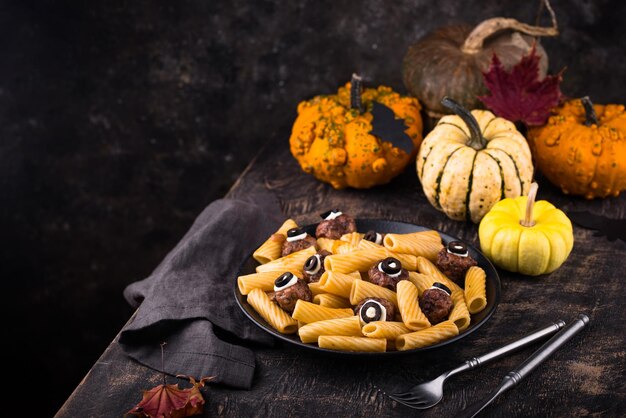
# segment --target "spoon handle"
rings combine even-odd
[[[577,334],[588,324],[590,320],[588,316],[584,314],[580,314],[578,318],[545,343],[521,364],[505,376],[499,386],[490,393],[487,398],[469,406],[468,408],[462,411],[458,417],[467,418],[471,418],[475,416],[491,403],[501,394],[507,391],[518,384],[523,379],[553,354],[557,350]]]
[[[457,368],[448,373],[448,377],[458,373],[476,368],[483,364],[503,357],[515,351],[523,348],[557,332],[565,326],[565,321],[559,320],[545,327],[535,331],[513,342],[503,346],[497,349],[477,357],[473,357]]]

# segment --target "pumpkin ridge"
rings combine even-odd
[[[505,198],[504,176],[504,173],[499,159],[490,154],[491,153],[486,152],[485,154],[492,158],[496,163],[498,166],[500,172],[501,184],[501,196],[500,198],[501,200]]]
[[[440,189],[441,181],[443,174],[450,159],[454,153],[463,148],[465,147],[461,145],[448,155],[447,159],[446,160],[438,174],[436,178],[436,184],[435,193],[434,199],[439,209],[441,209],[440,200],[439,202],[440,194]],[[472,170],[473,172],[473,167]]]
[[[521,178],[519,170],[516,162],[512,155],[511,155],[506,151],[500,148],[492,148],[490,149],[498,150],[502,152],[509,157],[512,162],[516,172],[516,175],[520,183],[520,192],[522,196],[524,191],[523,186],[523,182]]]
[[[488,128],[493,121],[497,119],[497,118],[495,115],[485,126],[482,130],[481,134],[482,132],[483,137],[485,137],[485,134]]]
[[[449,125],[453,126],[457,128],[465,135],[467,135],[467,132],[460,126],[456,124],[448,122],[441,122],[437,124],[440,125]]]
[[[472,162],[472,167],[468,180],[468,185],[466,194],[465,205],[465,211],[466,221],[471,221],[471,216],[469,202],[470,204],[470,197],[472,189],[473,183],[473,174],[475,166],[476,158],[478,154],[478,151],[476,151]]]
[[[421,172],[419,176],[420,182],[423,176],[427,161],[428,158],[432,152],[434,148],[434,146],[428,150],[428,154],[424,157],[423,158],[423,163]]]

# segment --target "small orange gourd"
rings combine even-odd
[[[567,102],[555,110],[545,126],[530,129],[528,135],[529,142],[538,168],[551,182],[561,188],[564,193],[583,196],[589,199],[599,197],[618,196],[620,192],[626,189],[626,114],[624,106],[615,104],[601,105],[593,105],[588,97]]]
[[[290,140],[290,150],[304,171],[327,183],[336,189],[350,187],[362,189],[389,182],[392,178],[402,172],[411,159],[415,157],[422,139],[422,120],[420,114],[420,105],[416,98],[401,96],[388,87],[380,86],[375,89],[364,89],[361,94],[360,78],[354,75],[352,81],[339,88],[336,95],[317,96],[310,100],[301,102],[298,106],[298,117],[294,123]],[[408,153],[389,142],[372,134],[372,107],[374,102],[379,102],[392,110],[396,118],[404,119],[405,131],[412,143],[412,152]]]

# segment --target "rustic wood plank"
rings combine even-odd
[[[626,312],[624,284],[626,244],[620,241],[610,243],[604,238],[593,237],[593,232],[575,227],[575,245],[572,255],[560,269],[547,277],[529,278],[499,270],[503,285],[502,300],[493,318],[480,329],[462,341],[437,351],[392,360],[388,359],[373,362],[314,354],[284,344],[272,349],[257,349],[257,370],[253,387],[249,392],[212,385],[204,390],[207,400],[205,416],[384,416],[397,417],[418,414],[392,401],[381,392],[405,388],[420,380],[433,377],[467,359],[509,342],[526,333],[561,318],[569,322],[580,312],[591,314],[591,325],[513,390],[494,403],[488,410],[488,416],[508,417],[581,416],[619,416],[626,413],[626,344],[623,322]],[[333,207],[339,207],[356,217],[393,219],[428,226],[477,244],[477,226],[450,220],[427,203],[412,167],[387,186],[364,191],[352,190],[337,191],[302,173],[287,151],[284,142],[267,147],[227,194],[234,199],[262,189],[277,196],[286,215],[294,217],[301,223],[318,222],[318,213]],[[58,417],[121,415],[139,401],[142,390],[158,384],[161,378],[159,374],[126,358],[117,343],[113,342],[59,412]],[[536,346],[474,371],[453,377],[446,386],[443,403],[430,410],[419,412],[420,416],[431,417],[453,415],[474,401],[488,394],[504,375],[532,353]],[[547,199],[565,210],[585,210],[617,218],[626,216],[626,197],[591,201],[566,196],[542,180],[539,199]]]

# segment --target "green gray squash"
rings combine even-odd
[[[455,220],[470,220],[477,224],[494,204],[504,198],[527,195],[532,181],[533,169],[531,153],[525,138],[516,129],[514,124],[505,119],[494,116],[490,111],[474,110],[470,112],[448,97],[442,99],[442,104],[457,114],[444,116],[424,140],[417,155],[417,173],[426,196],[433,206]]]

